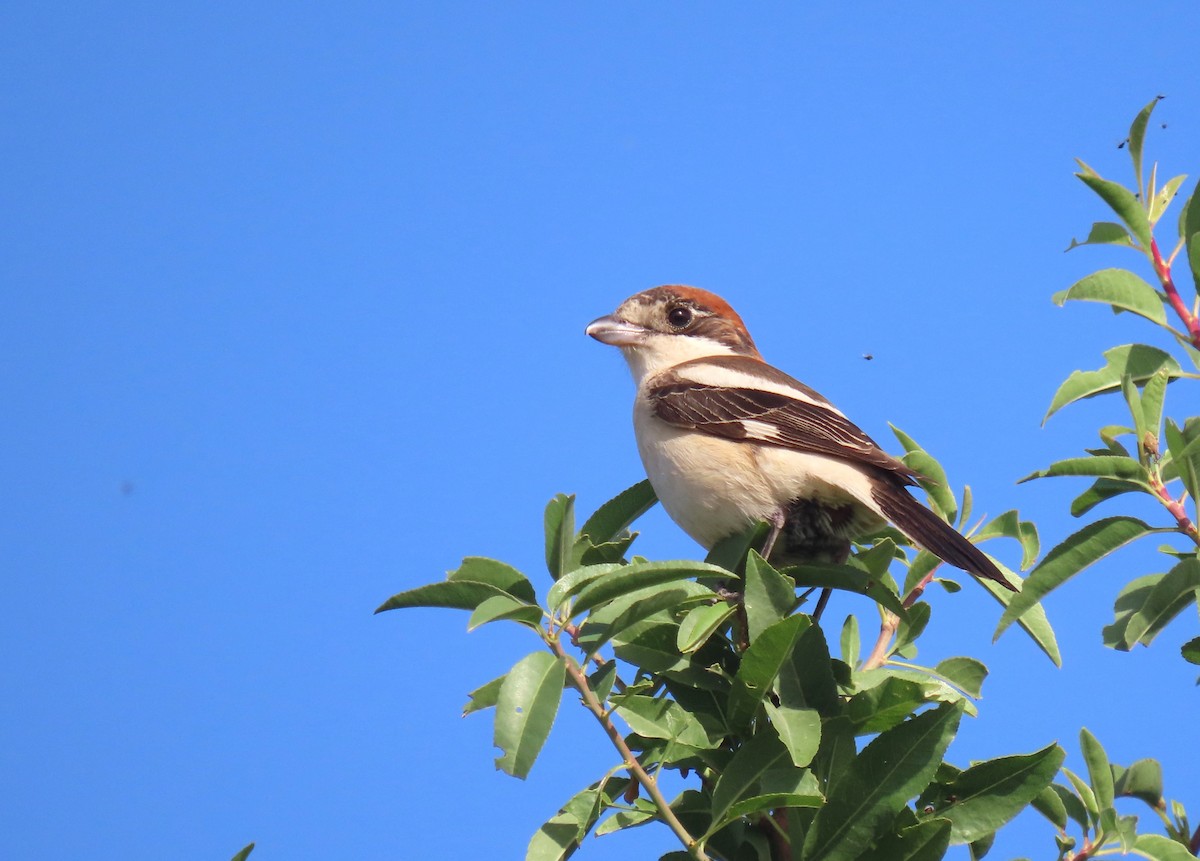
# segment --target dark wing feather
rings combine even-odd
[[[760,443],[830,456],[873,466],[892,474],[905,484],[914,485],[918,474],[882,450],[871,438],[839,412],[821,402],[811,402],[770,391],[707,385],[675,379],[666,381],[650,390],[649,398],[656,416],[669,424],[731,439],[749,439]]]

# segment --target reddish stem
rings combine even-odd
[[[1156,496],[1176,521],[1178,530],[1200,545],[1200,531],[1190,518],[1182,501],[1174,498],[1161,480],[1155,473],[1150,476],[1150,485]]]
[[[1187,307],[1174,284],[1170,264],[1163,259],[1159,250],[1156,239],[1152,237],[1150,247],[1152,264],[1168,298],[1170,304],[1186,327],[1190,341],[1195,348],[1200,349],[1200,316],[1191,313]]]

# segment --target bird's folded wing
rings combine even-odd
[[[668,424],[734,440],[743,440],[828,456],[873,466],[891,473],[906,484],[914,484],[918,474],[885,452],[868,436],[833,407],[823,402],[792,397],[777,391],[720,385],[711,385],[668,377],[651,386],[647,393],[655,415]]]

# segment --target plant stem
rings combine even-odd
[[[1154,470],[1150,477],[1150,486],[1154,494],[1164,506],[1176,521],[1178,531],[1192,539],[1196,544],[1200,546],[1200,531],[1188,515],[1182,500],[1175,499]]]
[[[600,723],[609,739],[621,756],[625,767],[633,778],[646,792],[655,805],[661,818],[671,829],[696,861],[712,861],[698,841],[689,833],[676,816],[654,778],[647,773],[630,749],[596,695],[591,689],[586,676],[578,664],[563,648],[557,637],[547,637],[546,641],[551,650],[564,664],[569,680],[582,696],[584,705]]]
[[[877,668],[887,662],[887,650],[899,624],[900,618],[889,612],[885,612],[877,640],[870,654],[861,667],[863,671]],[[918,582],[904,599],[902,603],[906,609],[910,608],[921,596],[928,585],[933,581],[936,570],[936,566]]]
[[[1193,313],[1187,308],[1174,284],[1170,264],[1162,259],[1156,240],[1152,237],[1150,249],[1151,262],[1167,296],[1169,303],[1186,327],[1191,345],[1200,350],[1200,316]]]

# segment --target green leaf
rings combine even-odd
[[[860,647],[860,638],[856,616],[848,615],[843,624],[840,637],[841,660],[852,669],[858,664]]]
[[[467,629],[470,632],[489,622],[504,620],[511,620],[537,629],[542,617],[542,612],[540,608],[520,601],[507,594],[488,597],[476,607],[468,622]]]
[[[1178,476],[1183,483],[1184,487],[1193,500],[1200,499],[1200,435],[1189,434],[1182,429],[1172,420],[1168,419],[1166,423],[1165,434],[1170,456],[1170,473]]]
[[[918,602],[909,607],[907,617],[900,621],[892,648],[893,653],[900,653],[913,643],[923,632],[930,618],[932,607],[926,602]]]
[[[931,819],[885,835],[877,841],[874,847],[861,857],[860,861],[939,861],[944,857],[949,845],[951,830],[951,822],[943,819]]]
[[[988,673],[986,665],[971,657],[949,657],[938,663],[934,669],[939,675],[943,676],[970,696],[977,698],[981,697],[981,686]]]
[[[1071,789],[1061,784],[1052,783],[1050,789],[1054,791],[1069,817],[1085,830],[1089,827],[1088,812],[1081,798]]]
[[[1161,370],[1170,379],[1178,378],[1183,372],[1177,361],[1167,353],[1157,348],[1141,344],[1130,344],[1112,348],[1104,352],[1105,366],[1095,371],[1074,371],[1056,392],[1043,422],[1064,406],[1076,401],[1119,390],[1122,378],[1127,375],[1139,385]]]
[[[502,683],[496,705],[494,744],[504,752],[495,762],[497,768],[513,776],[523,779],[527,776],[550,731],[556,716],[565,680],[565,666],[549,652],[539,651],[526,656],[511,669]]]
[[[796,604],[795,584],[776,570],[752,549],[746,558],[743,592],[743,606],[745,610],[748,641],[753,642],[763,630],[787,616]]]
[[[791,659],[782,666],[778,678],[778,688],[780,704],[791,708],[814,708],[825,718],[841,713],[842,704],[832,670],[829,650],[822,629],[817,625],[813,625],[801,633],[792,650]]]
[[[547,568],[553,579],[557,580],[570,570],[575,536],[574,517],[574,496],[559,493],[547,503],[544,514],[545,554]]]
[[[1088,770],[1090,783],[1096,798],[1097,805],[1102,810],[1113,807],[1114,797],[1114,788],[1112,772],[1107,755],[1098,740],[1084,727],[1080,733],[1080,746]]]
[[[976,544],[993,537],[1009,537],[1018,541],[1022,549],[1021,570],[1028,568],[1037,557],[1040,547],[1040,541],[1036,525],[1032,522],[1021,520],[1018,511],[1014,509],[1005,512],[982,526],[972,537]]]
[[[754,736],[736,752],[716,781],[712,794],[712,816],[715,821],[721,819],[736,802],[757,794],[764,775],[771,770],[782,765],[790,767],[791,761],[787,748],[774,733],[761,733]]]
[[[1052,301],[1060,307],[1067,301],[1083,301],[1096,302],[1109,305],[1116,309],[1132,312],[1162,326],[1168,325],[1162,297],[1148,282],[1126,269],[1109,268],[1093,273],[1078,281],[1066,290],[1053,294]]]
[[[1063,767],[1062,772],[1068,779],[1086,810],[1088,821],[1094,824],[1098,823],[1101,811],[1094,792],[1089,784],[1069,769]]]
[[[1194,189],[1192,194],[1182,210],[1179,223],[1180,227],[1180,238],[1184,239],[1189,263],[1197,291],[1200,292],[1200,194]]]
[[[1071,504],[1070,512],[1074,517],[1079,517],[1091,510],[1100,503],[1125,493],[1144,490],[1144,485],[1130,481],[1100,478],[1087,490],[1074,499]]]
[[[232,861],[246,861],[246,860],[254,849],[256,844],[253,841],[233,856]]]
[[[1181,561],[1166,574],[1139,578],[1124,589],[1117,601],[1118,620],[1116,626],[1123,629],[1119,641],[1110,645],[1125,652],[1138,642],[1148,645],[1166,625],[1196,600],[1197,592],[1200,587],[1200,559],[1193,557]],[[1132,591],[1128,588],[1136,584],[1138,588]],[[1108,640],[1106,627],[1106,645],[1110,644]]]
[[[622,809],[602,823],[595,831],[595,836],[599,837],[629,828],[645,824],[658,818],[658,810],[650,800],[638,797],[633,803],[634,810]]]
[[[1042,814],[1061,831],[1065,831],[1067,826],[1067,813],[1065,805],[1052,785],[1048,785],[1031,800],[1032,807]]]
[[[703,604],[688,611],[683,618],[679,627],[677,637],[677,645],[681,653],[693,653],[704,645],[712,635],[718,631],[736,610],[734,605],[723,602],[713,604]]]
[[[703,839],[710,837],[731,823],[745,816],[782,808],[809,808],[818,807],[825,801],[819,794],[769,793],[746,798],[730,806],[723,816],[714,821]],[[684,852],[683,858],[691,858]]]
[[[647,672],[656,673],[686,669],[689,665],[689,657],[681,654],[676,645],[679,624],[656,616],[627,628],[612,639],[614,652],[618,658]]]
[[[657,502],[657,498],[648,480],[644,480],[632,486],[605,503],[588,518],[580,530],[580,534],[588,536],[596,544],[611,542],[647,511]]]
[[[1045,469],[1037,471],[1019,479],[1018,483],[1046,477],[1071,476],[1096,476],[1114,479],[1133,479],[1144,480],[1147,474],[1145,467],[1132,458],[1111,456],[1091,456],[1089,457],[1071,458],[1056,462]]]
[[[1024,582],[1020,593],[1014,596],[1001,617],[993,638],[998,638],[1006,628],[1041,600],[1045,595],[1082,570],[1129,543],[1155,530],[1142,521],[1132,517],[1116,516],[1095,522],[1074,533],[1050,551]]]
[[[1184,644],[1181,648],[1181,654],[1184,660],[1192,664],[1200,665],[1200,637],[1197,637]]]
[[[927,703],[928,699],[924,685],[915,681],[894,676],[888,676],[879,684],[857,693],[847,703],[845,713],[854,722],[856,733],[862,735],[882,732],[899,725],[921,706]]]
[[[1154,196],[1151,202],[1149,217],[1151,224],[1156,224],[1165,212],[1177,194],[1183,182],[1187,179],[1187,175],[1178,175],[1167,181]]]
[[[541,826],[531,839],[526,852],[525,861],[565,861],[578,849],[587,833],[592,828],[605,806],[622,793],[629,783],[629,779],[607,776],[600,781],[579,792],[560,808],[557,814]]]
[[[769,701],[763,703],[771,722],[788,750],[792,763],[798,767],[808,766],[819,749],[821,734],[821,717],[815,709],[783,706],[775,706]]]
[[[807,861],[853,861],[860,857],[909,799],[928,784],[956,731],[962,712],[961,704],[943,704],[877,736],[850,764],[848,771],[829,793],[826,805],[819,810],[806,836],[803,858]]]
[[[1189,852],[1185,846],[1164,836],[1155,834],[1138,834],[1134,846],[1134,852],[1154,861],[1196,861],[1196,856]]]
[[[1056,666],[1062,667],[1061,656],[1054,632],[1040,603],[1035,603],[1030,607],[1022,611],[1017,623]],[[1007,610],[1021,593],[1015,594],[992,581],[979,580],[980,584]],[[1004,565],[989,556],[1009,581],[1018,581],[1018,577]]]
[[[1128,228],[1143,249],[1149,249],[1151,240],[1151,228],[1147,213],[1133,192],[1118,183],[1079,172],[1076,176],[1098,194]]]
[[[908,614],[896,592],[885,583],[863,571],[848,565],[839,565],[816,563],[807,564],[786,568],[786,574],[794,580],[797,587],[815,587],[839,589],[867,596],[903,620]]]
[[[650,562],[641,561],[618,567],[605,573],[603,577],[591,579],[580,589],[572,610],[572,616],[576,616],[604,603],[645,588],[684,581],[694,577],[713,576],[728,576],[728,572],[715,566],[695,561],[672,561]]]
[[[1132,797],[1140,799],[1152,807],[1157,807],[1163,803],[1163,781],[1161,765],[1155,760],[1143,759],[1134,762],[1128,768],[1112,765],[1114,793],[1115,797]]]
[[[930,455],[913,439],[894,425],[889,425],[906,452],[902,459],[904,463],[922,476],[918,482],[928,495],[932,508],[945,520],[953,524],[957,517],[957,503],[945,472],[939,462]]]
[[[507,673],[491,681],[469,693],[469,699],[463,708],[463,716],[495,706],[498,700],[501,687],[507,675]]]
[[[508,593],[489,583],[474,582],[457,580],[428,584],[394,595],[376,609],[375,614],[395,609],[415,607],[438,607],[473,610],[489,598],[498,596],[509,597]]]
[[[593,612],[580,627],[577,639],[578,645],[584,649],[589,659],[607,642],[638,623],[665,610],[671,610],[692,602],[712,600],[712,591],[688,580],[666,587],[652,587],[631,593],[609,603]]]
[[[710,746],[708,735],[701,724],[678,704],[668,699],[631,694],[624,694],[612,698],[615,710],[634,732],[645,738],[656,738],[677,741],[693,747],[706,748]]]
[[[1143,192],[1145,187],[1143,180],[1143,150],[1145,133],[1150,116],[1160,99],[1156,98],[1141,109],[1131,125],[1129,136],[1129,152],[1132,162],[1139,192]]]
[[[746,728],[754,717],[759,705],[770,692],[772,684],[782,668],[789,660],[796,642],[800,636],[812,623],[805,615],[794,615],[776,623],[762,632],[743,654],[730,694],[728,715],[731,726],[735,728]]]
[[[1094,222],[1087,238],[1082,241],[1072,239],[1071,243],[1066,250],[1069,251],[1075,248],[1087,245],[1108,244],[1120,245],[1130,247],[1136,247],[1128,231],[1124,226],[1111,222]]]
[[[531,604],[536,603],[536,596],[533,586],[525,576],[517,569],[500,561],[484,557],[465,557],[459,568],[448,573],[447,579],[453,581],[465,581],[487,583],[500,589],[523,602]]]

